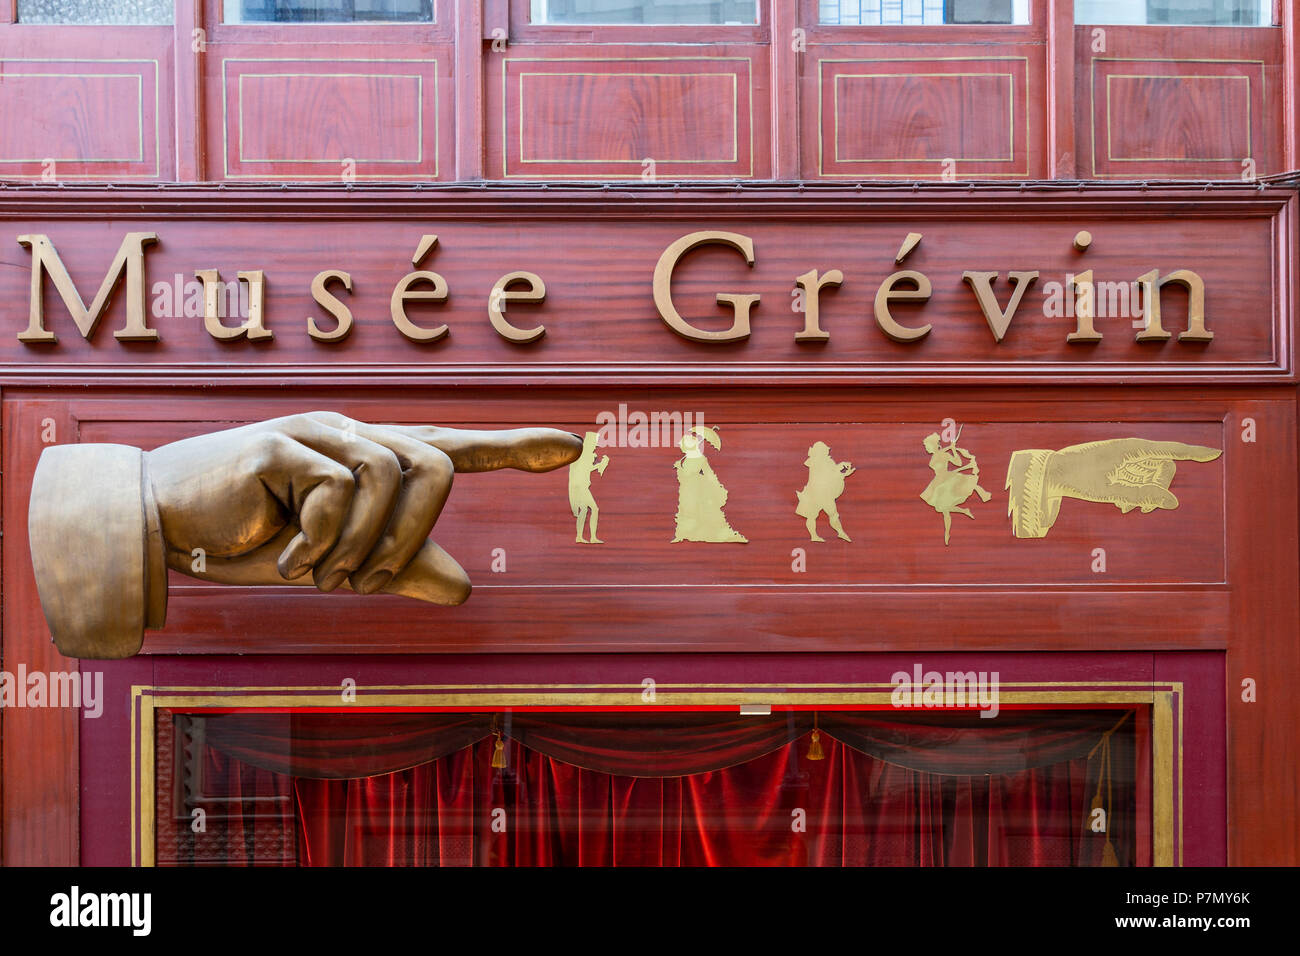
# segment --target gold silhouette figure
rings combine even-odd
[[[569,499],[573,516],[577,519],[576,530],[576,543],[604,543],[597,536],[599,510],[591,493],[590,482],[593,471],[603,475],[609,463],[608,455],[603,456],[598,464],[596,460],[597,432],[587,432],[584,436],[581,455],[569,467]],[[584,541],[583,530],[588,514],[590,515],[589,530],[590,541]]]
[[[979,469],[975,456],[955,444],[961,433],[960,428],[956,438],[947,445],[942,445],[938,433],[928,434],[923,443],[925,450],[931,454],[929,465],[935,476],[919,497],[943,516],[945,547],[950,543],[951,515],[955,512],[974,518],[970,510],[962,506],[973,492],[984,502],[988,502],[992,495],[979,485]]]
[[[826,513],[831,527],[842,541],[853,540],[844,532],[837,510],[836,501],[845,490],[845,480],[856,471],[850,462],[835,462],[827,445],[819,440],[808,449],[808,456],[804,463],[809,471],[808,481],[803,489],[795,493],[799,504],[795,513],[806,519],[806,526],[813,542],[825,541],[817,534],[817,519],[822,512]]]
[[[713,542],[748,542],[745,537],[730,527],[723,510],[729,494],[715,475],[702,449],[702,440],[720,451],[721,441],[716,431],[704,426],[695,426],[681,440],[679,447],[685,455],[674,464],[679,490],[674,543],[684,541]]]
[[[1144,514],[1157,509],[1175,510],[1180,502],[1168,489],[1176,473],[1176,461],[1210,462],[1220,457],[1222,450],[1170,441],[1129,438],[1089,442],[1057,450],[1029,449],[1012,452],[1005,486],[1010,492],[1008,507],[1015,538],[1045,537],[1058,516],[1061,501],[1064,497],[1114,504],[1123,514],[1139,507]]]

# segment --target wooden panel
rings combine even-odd
[[[671,466],[681,458],[681,427],[664,424],[648,436],[654,447],[610,449],[612,472],[593,483],[603,501],[600,529],[610,548],[574,548],[563,480],[511,474],[462,481],[455,508],[440,524],[440,538],[453,553],[474,554],[466,568],[490,581],[491,550],[477,546],[475,529],[495,524],[519,529],[511,538],[518,553],[509,586],[536,589],[588,587],[790,587],[825,589],[925,585],[1119,585],[1219,584],[1225,582],[1222,464],[1179,466],[1176,488],[1180,509],[1122,517],[1115,508],[1066,503],[1046,539],[1011,541],[1004,482],[1011,453],[1018,448],[1051,448],[1132,435],[1223,447],[1221,422],[984,422],[962,413],[963,441],[983,462],[983,483],[1000,504],[983,507],[972,497],[976,519],[954,518],[952,546],[944,547],[942,520],[918,498],[932,477],[921,441],[938,427],[938,421],[878,421],[879,409],[856,408],[852,425],[823,418],[804,401],[782,408],[781,421],[755,420],[747,404],[708,402],[689,406],[690,396],[629,395],[630,403],[593,395],[581,418],[571,406],[550,410],[534,398],[527,409],[577,434],[594,429],[598,413],[625,405],[666,415],[688,413],[726,436],[723,449],[709,454],[713,469],[730,491],[726,512],[734,528],[751,539],[743,548],[672,542],[678,493]],[[849,481],[838,506],[856,546],[836,541],[814,551],[817,558],[805,577],[791,576],[790,548],[809,545],[804,519],[794,514],[795,492],[809,477],[802,464],[813,441],[825,441],[837,458],[857,463],[859,478]],[[139,444],[141,432],[163,440],[221,427],[207,423],[176,423],[169,434],[145,422],[99,424],[87,421],[81,424],[85,441]],[[1104,580],[1091,571],[1092,546],[1113,543]],[[523,428],[531,419],[510,418],[502,426]],[[556,504],[553,485],[563,485]],[[1181,549],[1178,562],[1166,557]]]
[[[1077,179],[1074,107],[1076,64],[1074,40],[1074,0],[1044,0],[1035,11],[1045,21],[1047,50],[1047,93],[1045,124],[1048,134],[1047,158],[1049,162],[1048,174],[1051,179]]]
[[[1239,174],[1242,162],[1255,157],[1256,119],[1264,114],[1264,76],[1262,64],[1194,64],[1186,61],[1092,60],[1094,108],[1093,165],[1094,175],[1122,175],[1125,169],[1153,168],[1188,163],[1223,174],[1226,167]],[[1188,73],[1192,67],[1202,72]]]
[[[1297,122],[1297,95],[1300,90],[1300,52],[1296,49],[1300,40],[1300,19],[1297,15],[1294,4],[1279,1],[1276,19],[1279,23],[1282,36],[1283,58],[1281,68],[1280,82],[1284,127],[1282,131],[1281,168],[1287,170],[1300,168],[1300,126]]]
[[[804,45],[798,42],[805,34],[800,26],[800,11],[797,4],[772,2],[770,23],[773,36],[790,39],[769,44],[771,69],[771,96],[767,105],[772,117],[773,163],[773,178],[784,182],[800,178],[799,138],[800,134],[800,117],[803,106],[799,73]]]
[[[292,46],[215,46],[209,64],[219,64],[219,74],[208,76],[209,94],[214,101],[209,117],[218,124],[208,135],[220,139],[208,147],[223,158],[222,176],[228,179],[325,179],[343,182],[370,179],[438,179],[442,174],[441,156],[450,122],[450,50],[388,46],[381,50],[342,49],[322,58],[319,47],[295,58]]]
[[[71,707],[23,707],[4,709],[0,750],[5,755],[0,771],[4,801],[2,848],[4,866],[75,866],[78,862],[79,709]],[[5,488],[3,553],[4,583],[2,660],[6,671],[16,675],[21,667],[28,673],[79,672],[79,661],[61,656],[52,643],[38,602],[27,539],[27,501],[35,466],[47,438],[63,442],[76,441],[76,426],[64,403],[5,401],[3,419]]]
[[[1106,165],[1122,162],[1230,162],[1253,155],[1253,116],[1263,104],[1252,93],[1252,73],[1257,84],[1262,78],[1262,71],[1232,72],[1216,75],[1166,75],[1110,72],[1103,68],[1105,92]],[[1219,130],[1209,135],[1198,135],[1207,116],[1218,118]],[[1135,64],[1121,69],[1143,70],[1148,64]]]
[[[176,55],[174,84],[176,101],[174,138],[176,151],[176,179],[180,181],[204,181],[206,160],[203,131],[202,78],[202,62],[206,54],[206,32],[202,0],[178,0],[175,9],[175,20],[173,26]]]
[[[1300,865],[1300,792],[1295,784],[1300,745],[1295,729],[1300,725],[1300,699],[1294,691],[1300,676],[1300,627],[1286,623],[1297,616],[1297,509],[1291,499],[1297,476],[1297,409],[1292,402],[1243,402],[1226,424],[1230,435],[1237,435],[1229,461],[1228,482],[1248,482],[1249,495],[1228,497],[1229,525],[1255,542],[1250,552],[1234,556],[1230,571],[1236,581],[1232,604],[1233,635],[1227,655],[1225,679],[1228,737],[1229,866]],[[1254,420],[1256,442],[1240,441],[1247,418]],[[1247,678],[1255,683],[1254,701],[1247,701],[1243,695]],[[1248,562],[1255,570],[1241,575]]]
[[[390,400],[309,396],[223,400],[198,393],[174,393],[166,409],[141,401],[78,402],[82,439],[152,446],[233,423],[320,405],[363,419],[504,426],[545,423],[580,432],[594,429],[601,410],[690,411],[721,431],[725,445],[708,457],[729,493],[726,517],[749,543],[672,543],[677,491],[672,465],[682,454],[662,433],[652,447],[610,447],[611,466],[592,486],[599,505],[601,546],[576,545],[564,470],[540,476],[509,472],[460,478],[435,536],[466,567],[477,590],[465,607],[441,610],[400,598],[321,595],[310,588],[233,589],[173,574],[168,626],[145,641],[149,653],[295,652],[442,653],[446,652],[887,650],[903,638],[915,649],[1049,649],[1223,648],[1230,633],[1228,555],[1249,546],[1224,524],[1223,502],[1243,493],[1224,483],[1224,462],[1180,464],[1172,487],[1181,504],[1176,511],[1122,514],[1112,506],[1067,500],[1046,538],[1012,537],[1004,481],[1011,450],[1134,436],[1225,445],[1220,401],[1143,395],[1139,417],[1133,396],[1118,395],[1083,405],[1008,394],[920,401],[899,395],[787,390],[744,396],[719,392],[528,393],[470,392],[440,401],[408,399],[396,417]],[[951,544],[944,547],[942,519],[918,497],[931,477],[921,440],[947,415],[965,423],[962,445],[976,454],[990,502],[969,502],[976,518],[955,517]],[[810,543],[794,495],[808,476],[801,462],[816,439],[858,468],[839,504],[851,542]],[[793,567],[793,548],[806,549],[807,571]],[[1107,551],[1107,572],[1093,571],[1098,546]],[[505,549],[506,571],[492,570],[496,547]]]
[[[1175,866],[1222,866],[1228,859],[1228,828],[1217,823],[1229,819],[1229,796],[1226,784],[1229,760],[1228,724],[1222,692],[1225,658],[1223,653],[1187,652],[1153,655],[1152,677],[1160,684],[1173,683],[1171,717],[1176,737],[1180,742],[1181,774],[1178,789],[1182,791],[1173,807],[1179,839],[1173,847]],[[1273,860],[1286,855],[1298,832],[1291,818],[1275,821],[1271,830],[1277,842],[1270,853]],[[1262,856],[1255,862],[1262,863],[1271,856]]]
[[[941,162],[947,156],[966,163],[988,162],[1009,163],[1014,159],[1016,134],[1014,101],[1017,84],[1014,73],[949,72],[930,74],[895,74],[850,72],[843,66],[834,72],[832,105],[833,145],[825,161],[836,166],[847,163]],[[932,117],[946,113],[970,118],[983,111],[983,123],[937,124]]]
[[[1043,14],[1030,25],[1014,27],[808,27],[806,52],[801,58],[801,169],[804,178],[879,179],[1030,179],[1047,177],[1048,49]],[[805,5],[805,17],[813,15],[811,3]]]
[[[140,28],[143,40],[130,47],[136,57],[81,55],[79,50],[92,44],[63,45],[60,56],[41,56],[39,49],[5,40],[9,34],[0,34],[0,113],[10,119],[0,129],[0,178],[34,178],[47,182],[75,180],[129,180],[170,178],[174,167],[171,138],[170,31]],[[151,49],[151,56],[139,56],[140,47]]]
[[[734,72],[665,73],[623,72],[613,75],[579,71],[584,64],[578,63],[574,72],[557,70],[549,64],[539,72],[519,72],[517,96],[510,101],[517,108],[520,143],[516,161],[520,166],[571,163],[610,165],[642,162],[643,157],[668,164],[730,165],[737,161],[740,126],[740,88],[745,78]],[[586,119],[578,128],[572,123],[574,102]],[[662,109],[649,110],[652,102]]]
[[[692,55],[689,48],[603,48],[578,57],[583,48],[568,48],[562,58],[549,53],[549,48],[512,46],[509,53],[487,60],[489,173],[508,179],[704,179],[770,176],[769,117],[762,108],[769,62],[756,48],[744,47],[709,48],[709,55]],[[523,55],[547,49],[549,55]]]
[[[1029,57],[953,57],[818,59],[818,175],[833,177],[1029,177]]]
[[[78,63],[59,67],[60,72],[44,72],[49,66],[26,65],[11,58],[3,62],[4,72],[0,84],[6,116],[34,118],[34,123],[7,122],[0,134],[0,155],[5,163],[31,163],[35,155],[46,155],[59,162],[145,164],[145,135],[144,94],[153,91],[154,80],[146,63],[128,64],[122,72],[104,70],[101,64]],[[79,114],[99,114],[105,121],[93,127],[80,128],[76,121]],[[86,73],[61,72],[65,69],[94,70]]]
[[[484,151],[483,64],[486,46],[483,42],[485,32],[493,28],[484,18],[497,16],[490,4],[484,7],[479,4],[462,4],[458,6],[455,19],[455,71],[454,75],[455,141],[455,178],[460,181],[484,179]]]
[[[304,163],[303,153],[319,156],[343,155],[364,141],[367,155],[357,155],[358,162],[420,165],[422,147],[423,77],[417,73],[386,75],[374,73],[356,74],[315,72],[321,64],[311,64],[312,74],[246,72],[264,68],[246,61],[225,60],[228,78],[238,82],[239,169],[261,164]],[[255,115],[245,111],[247,106],[260,101],[299,106],[307,104],[320,118],[320,141],[286,136],[283,115],[271,115],[265,105]],[[414,120],[410,123],[395,123],[397,117]]]
[[[1096,178],[1192,178],[1245,180],[1281,169],[1281,32],[1274,28],[1232,30],[1187,28],[1079,27],[1075,36],[1079,59],[1076,109],[1085,133],[1077,142],[1086,175]]]

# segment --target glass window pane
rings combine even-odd
[[[1029,0],[821,0],[819,7],[819,22],[826,25],[865,26],[907,26],[953,24],[1021,24],[1029,22]]]
[[[80,24],[113,25],[171,24],[173,20],[173,0],[17,0],[17,19],[19,23],[40,24]]]
[[[224,20],[228,23],[304,22],[327,23],[356,22],[433,22],[432,0],[224,0]]]
[[[1138,814],[1152,790],[1149,770],[1139,776],[1137,710],[1015,711],[988,722],[972,710],[921,712],[792,712],[764,717],[697,713],[180,714],[159,723],[155,785],[156,859],[161,866],[246,865],[706,866],[721,865],[875,866],[929,864],[957,866],[1132,866],[1147,856],[1149,836],[1139,831]],[[1105,810],[1106,828],[1092,830],[1095,808]],[[803,810],[806,829],[788,823]]]
[[[1076,22],[1084,24],[1132,25],[1155,24],[1163,25],[1242,26],[1271,25],[1271,0],[1076,0]]]
[[[531,0],[530,20],[535,24],[753,24],[757,22],[757,0]]]

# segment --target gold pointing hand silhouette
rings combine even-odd
[[[1086,443],[1057,450],[1029,449],[1012,452],[1005,487],[1010,491],[1008,510],[1016,537],[1045,537],[1057,518],[1062,497],[1114,504],[1124,514],[1138,507],[1145,514],[1157,509],[1174,510],[1180,502],[1169,488],[1176,474],[1176,461],[1208,462],[1219,458],[1222,450],[1178,442],[1149,440],[1135,437]]]

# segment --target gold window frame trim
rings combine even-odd
[[[889,706],[896,685],[891,682],[864,683],[744,684],[732,683],[656,683],[654,705],[646,706],[642,684],[463,684],[357,685],[355,702],[344,704],[339,685],[197,686],[132,685],[130,701],[130,865],[154,867],[157,835],[156,774],[156,711],[162,709],[296,708],[329,710],[383,708],[439,708],[480,711],[505,710],[513,708],[584,707],[602,711],[724,707],[761,703],[777,707]],[[1151,707],[1151,830],[1153,867],[1183,865],[1183,682],[1117,681],[1008,682],[1000,684],[999,706],[1092,705],[1147,705]]]

